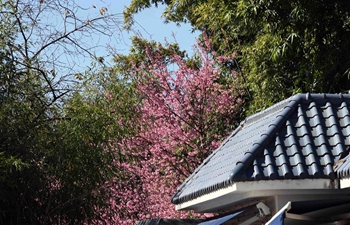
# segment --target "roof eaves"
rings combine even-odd
[[[339,160],[333,167],[336,173],[338,178],[349,178],[350,176],[350,155],[347,155],[347,156]],[[349,147],[348,149],[347,153],[349,151]]]

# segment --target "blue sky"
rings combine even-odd
[[[182,50],[187,50],[190,54],[192,51],[192,47],[195,43],[195,39],[198,35],[198,33],[191,33],[191,27],[187,24],[182,24],[181,26],[177,26],[173,23],[164,24],[164,19],[161,18],[163,7],[158,8],[152,7],[152,8],[144,10],[135,15],[135,25],[134,30],[142,34],[142,38],[143,37],[149,40],[153,40],[164,43],[165,39],[169,42],[174,42],[174,35]],[[80,2],[85,6],[90,7],[94,4],[96,4],[97,8],[104,7],[108,7],[108,13],[122,13],[125,7],[130,4],[131,0],[82,0]],[[123,39],[125,40],[118,43],[114,43],[116,47],[116,49],[125,54],[128,52],[130,45],[129,37],[135,35],[131,32],[123,32]]]

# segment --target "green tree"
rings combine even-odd
[[[76,92],[65,102],[62,115],[64,119],[58,122],[55,137],[51,137],[52,145],[48,148],[57,150],[60,154],[49,154],[42,163],[48,165],[49,177],[53,178],[51,183],[58,182],[58,188],[54,188],[57,192],[55,198],[61,200],[54,209],[62,217],[66,217],[68,212],[69,218],[75,218],[69,223],[77,223],[76,218],[89,223],[101,221],[101,213],[107,212],[105,208],[111,196],[105,185],[110,180],[123,179],[123,171],[116,164],[130,159],[130,154],[122,144],[125,138],[135,135],[137,125],[133,119],[138,114],[134,107],[137,100],[133,94],[133,85],[128,81],[117,76],[112,69],[100,68],[87,76],[80,90]],[[61,215],[61,208],[65,210]],[[49,162],[57,162],[53,164]]]
[[[166,22],[189,22],[193,27],[206,33],[214,44],[214,48],[222,54],[229,54],[236,50],[238,64],[232,65],[240,68],[242,78],[246,79],[246,85],[252,95],[249,107],[251,113],[260,110],[297,92],[331,92],[335,93],[348,91],[350,82],[349,76],[350,58],[349,50],[350,44],[350,26],[349,22],[350,2],[340,0],[306,1],[294,0],[290,1],[282,0],[245,0],[223,1],[216,0],[206,1],[192,1],[176,0],[172,1],[156,0],[133,0],[124,13],[127,24],[132,25],[132,15],[145,8],[160,4],[167,4],[163,15]]]
[[[92,221],[97,216],[94,209],[105,206],[103,190],[99,187],[116,174],[110,166],[110,162],[119,158],[109,151],[108,136],[114,134],[114,128],[109,128],[113,118],[98,104],[94,104],[94,100],[103,103],[101,95],[83,96],[78,92],[83,76],[70,58],[88,57],[100,61],[94,54],[94,42],[85,41],[84,37],[101,34],[106,35],[115,32],[111,24],[117,29],[114,15],[109,15],[91,7],[96,16],[80,17],[79,10],[83,10],[75,1],[61,0],[32,1],[26,0],[7,0],[0,2],[0,59],[0,224],[79,224]],[[56,17],[58,22],[48,19]],[[120,135],[124,134],[119,130]]]

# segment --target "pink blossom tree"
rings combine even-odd
[[[136,39],[139,52],[134,51],[134,57],[126,57],[118,59],[125,67],[131,81],[135,82],[137,92],[141,99],[137,105],[138,115],[134,125],[138,127],[138,134],[131,138],[127,138],[117,144],[125,146],[133,155],[132,159],[125,161],[116,161],[114,166],[118,167],[125,172],[123,178],[112,181],[105,186],[110,196],[109,203],[109,211],[104,211],[102,218],[113,224],[131,224],[135,221],[152,218],[184,218],[194,216],[187,212],[177,212],[171,202],[171,197],[176,191],[177,186],[218,146],[220,142],[233,128],[242,103],[243,90],[234,71],[227,72],[222,69],[222,63],[231,61],[234,56],[230,57],[216,56],[215,52],[210,52],[211,46],[207,41],[195,45],[195,57],[186,61],[180,51],[170,51],[171,45],[165,47]],[[144,58],[138,58],[141,52]]]

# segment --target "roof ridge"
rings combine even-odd
[[[247,125],[251,124],[260,119],[268,112],[274,110],[282,108],[294,108],[296,104],[300,101],[305,94],[297,94],[274,105],[260,112],[253,115],[249,116],[239,124],[235,130],[225,139],[217,149],[219,149],[225,145],[228,141]],[[192,174],[185,179],[181,185],[177,189],[175,194],[171,197],[171,201],[176,204],[179,200],[178,197],[182,189],[198,172],[204,166],[210,161],[212,157],[218,153],[218,151],[213,151],[193,172]],[[228,182],[237,181],[238,175],[242,173],[246,166],[242,166],[240,163],[239,166],[237,164],[228,178]],[[281,114],[276,115],[276,118],[281,117],[278,122],[280,123],[283,116],[284,116],[283,112],[287,110],[284,109]],[[255,154],[250,157],[249,161],[253,161],[254,156],[258,154]],[[292,107],[290,106],[292,101]],[[281,126],[281,124],[278,125]]]
[[[246,117],[244,121],[246,121],[250,123],[258,120],[265,116],[265,114],[268,114],[268,112],[273,111],[275,111],[277,109],[282,108],[289,102],[294,98],[295,98],[295,96],[291,96],[293,97],[288,98],[277,103],[261,111],[247,117]]]
[[[253,119],[253,121],[260,119],[262,115],[277,108],[283,107],[282,112],[276,115],[275,122],[269,125],[267,131],[262,134],[258,142],[252,144],[252,149],[248,152],[246,152],[242,159],[237,162],[235,166],[230,175],[230,182],[241,181],[240,176],[248,166],[252,163],[256,156],[262,152],[262,147],[268,144],[272,139],[274,135],[281,126],[285,123],[287,119],[294,111],[297,107],[301,100],[309,96],[305,96],[305,94],[298,94],[285,100],[280,102],[273,106],[259,113],[247,118],[247,121]]]

